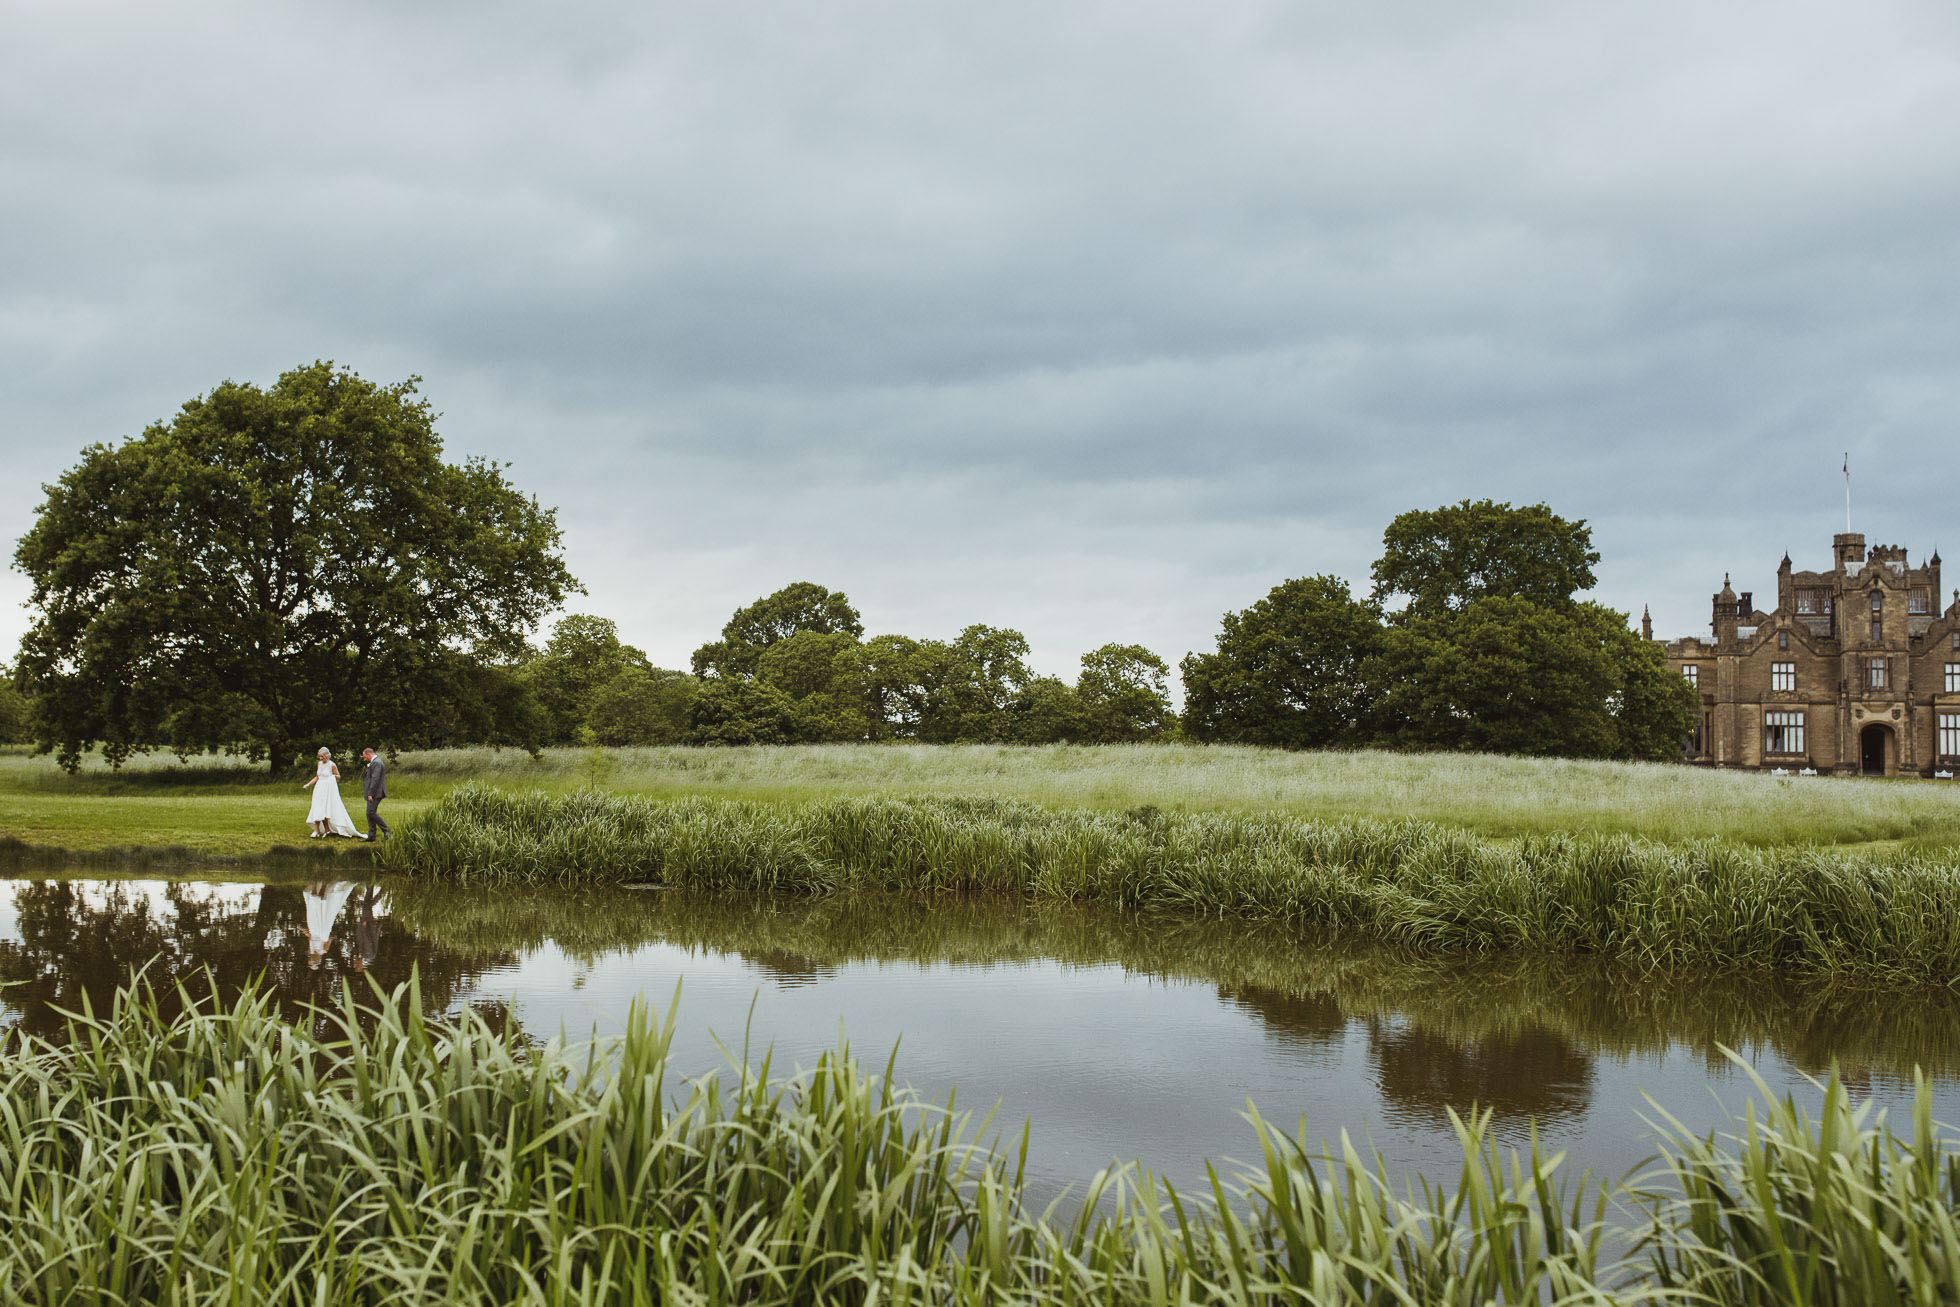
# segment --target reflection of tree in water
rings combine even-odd
[[[1379,1089],[1387,1102],[1441,1122],[1450,1108],[1466,1114],[1473,1106],[1490,1109],[1498,1120],[1532,1115],[1543,1121],[1582,1113],[1590,1103],[1593,1075],[1592,1059],[1562,1037],[1539,1026],[1460,1039],[1375,1018],[1368,1022],[1370,1060],[1375,1068]]]
[[[1283,1040],[1313,1046],[1319,1046],[1338,1042],[1346,1031],[1347,1019],[1334,995],[1321,991],[1296,993],[1254,984],[1218,988],[1221,997],[1254,1014],[1274,1034]]]
[[[837,974],[835,966],[813,957],[784,949],[765,947],[746,947],[738,950],[738,955],[751,965],[763,971],[774,979],[779,988],[795,988],[808,985]]]
[[[376,885],[357,886],[342,908],[319,966],[308,966],[304,890],[295,884],[258,886],[252,905],[245,908],[204,883],[174,882],[162,887],[160,904],[126,882],[31,881],[12,884],[20,940],[0,942],[0,1004],[18,1014],[15,1030],[58,1038],[67,1022],[58,1010],[107,1012],[115,990],[141,965],[167,1017],[180,1009],[179,986],[195,1000],[216,994],[227,1002],[256,979],[289,1019],[297,1019],[308,1004],[338,1006],[345,979],[359,1000],[372,993],[363,975],[389,990],[417,971],[425,1009],[446,1011],[481,972],[512,960],[508,953],[465,954],[440,948],[387,919],[385,893]]]

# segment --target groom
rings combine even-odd
[[[392,835],[391,829],[379,813],[379,805],[387,796],[385,764],[372,747],[363,750],[362,756],[365,763],[363,786],[368,823],[367,842],[375,842],[377,828],[383,841]]]

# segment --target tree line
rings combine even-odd
[[[1011,629],[972,624],[951,639],[871,635],[845,593],[798,581],[737,610],[685,670],[658,668],[605,618],[577,613],[558,621],[540,648],[526,638],[581,588],[565,566],[555,513],[511,485],[501,464],[445,461],[431,411],[411,380],[382,387],[326,362],[289,371],[271,388],[227,382],[121,445],[95,445],[53,486],[15,555],[37,616],[0,691],[0,743],[28,738],[72,768],[93,747],[115,765],[137,750],[244,752],[280,771],[320,740],[356,738],[388,747],[811,743],[857,741],[1096,743],[1185,739],[1305,748],[1379,745],[1615,758],[1673,758],[1692,723],[1693,694],[1619,613],[1576,598],[1593,584],[1590,528],[1547,509],[1481,501],[1401,514],[1390,523],[1367,596],[1328,574],[1287,580],[1244,610],[1224,614],[1215,650],[1183,659],[1184,713],[1172,711],[1166,662],[1141,645],[1107,643],[1083,656],[1075,683],[1032,673],[1026,637]]]
[[[516,668],[517,680],[535,697],[537,738],[551,744],[757,744],[911,740],[936,743],[1105,743],[1169,738],[1175,729],[1164,661],[1140,645],[1106,644],[1083,656],[1077,682],[1035,675],[1027,665],[1028,642],[1019,631],[973,624],[949,641],[883,634],[866,639],[859,613],[843,593],[798,581],[735,612],[717,640],[695,651],[689,672],[656,668],[642,651],[620,641],[614,622],[580,614],[559,621],[543,649]]]

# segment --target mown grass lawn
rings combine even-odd
[[[1476,756],[1283,752],[1244,748],[1191,746],[1040,747],[893,745],[841,745],[706,749],[548,750],[537,759],[516,750],[465,749],[402,754],[391,770],[387,819],[398,826],[463,782],[560,793],[587,787],[657,797],[707,796],[790,802],[865,795],[977,796],[1015,799],[1053,808],[1109,811],[1148,806],[1185,811],[1332,817],[1416,818],[1496,837],[1561,833],[1629,834],[1670,844],[1707,839],[1764,847],[1811,846],[1960,850],[1960,782],[1783,777],[1661,764],[1621,764]],[[0,750],[0,838],[68,850],[179,847],[201,853],[244,857],[281,845],[307,846],[305,770],[277,780],[243,760],[139,757],[115,773],[93,758],[73,777],[45,757]],[[360,823],[359,784],[350,773],[342,793]]]

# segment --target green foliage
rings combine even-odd
[[[1216,654],[1186,656],[1181,669],[1186,692],[1185,729],[1194,740],[1322,749],[1369,739],[1369,718],[1377,693],[1368,675],[1381,639],[1380,613],[1370,604],[1353,599],[1344,580],[1327,574],[1283,582],[1250,609],[1224,616]]]
[[[1592,955],[1656,969],[1737,967],[1937,984],[1960,982],[1960,908],[1947,859],[1900,856],[1882,860],[1805,850],[1761,851],[1712,845],[1667,846],[1624,837],[1578,836],[1497,841],[1423,823],[1154,812],[1143,815],[1049,810],[993,799],[851,798],[792,805],[588,794],[557,797],[468,786],[458,788],[378,850],[384,866],[489,883],[540,879],[660,883],[701,889],[825,893],[857,888],[932,894],[990,894],[1230,916],[1336,930],[1389,944],[1479,952],[1513,950]]]
[[[577,585],[563,566],[555,516],[508,485],[500,466],[479,460],[445,464],[431,411],[411,380],[382,387],[324,362],[287,372],[269,389],[227,382],[121,445],[95,445],[51,487],[14,560],[30,580],[38,617],[22,644],[19,669],[40,701],[40,739],[72,766],[95,741],[113,762],[153,746],[186,752],[238,747],[282,770],[295,753],[347,729],[408,744],[377,709],[378,680],[403,660],[428,679],[414,688],[423,702],[463,692],[435,650],[493,661],[516,653],[526,632]]]
[[[1176,719],[1168,698],[1167,683],[1168,667],[1162,659],[1141,645],[1109,644],[1098,647],[1083,656],[1080,675],[1075,690],[1089,726],[1088,741],[1096,743],[1134,742],[1165,739],[1172,732]]]
[[[796,722],[796,702],[770,685],[746,679],[703,678],[696,684],[688,710],[688,731],[691,742],[714,745],[782,744],[793,738]]]
[[[801,631],[763,647],[757,661],[755,678],[796,699],[821,694],[828,695],[849,691],[852,668],[848,657],[858,641],[848,632]]]
[[[547,719],[519,667],[490,662],[446,649],[405,646],[391,649],[377,659],[377,672],[369,681],[366,717],[387,723],[386,731],[378,737],[381,746],[392,749],[410,743],[431,749],[478,745],[517,748],[535,754],[547,737]],[[428,687],[442,687],[439,693],[428,693]],[[331,738],[344,740],[344,730]]]
[[[1030,646],[1021,632],[975,624],[964,629],[951,645],[925,641],[920,647],[926,692],[915,738],[930,742],[998,742],[1009,738],[1011,706],[1032,677],[1026,661]]]
[[[20,690],[12,677],[0,672],[0,744],[11,744],[23,742],[31,738],[30,701]]]
[[[1345,581],[1329,575],[1284,582],[1251,609],[1225,615],[1216,653],[1188,655],[1183,662],[1186,734],[1195,740],[1314,748],[1374,744],[1530,755],[1658,760],[1677,758],[1696,711],[1692,692],[1667,670],[1659,650],[1630,631],[1624,615],[1573,598],[1593,582],[1590,533],[1584,522],[1560,519],[1542,504],[1520,509],[1489,501],[1465,502],[1431,511],[1403,513],[1385,531],[1383,557],[1374,565],[1375,593],[1367,603],[1351,598]],[[1408,603],[1387,616],[1378,604],[1399,595]]]
[[[1138,646],[1107,645],[1085,658],[1083,691],[1031,674],[1027,639],[1018,631],[979,624],[968,626],[951,642],[889,634],[862,639],[862,626],[844,594],[798,582],[735,613],[719,640],[696,651],[693,665],[703,680],[751,686],[699,707],[691,739],[708,744],[781,739],[801,743],[913,740],[930,743],[1125,741],[1164,738],[1174,726],[1161,659]],[[752,692],[764,687],[791,705],[785,715],[777,698]]]
[[[830,591],[812,582],[797,582],[738,610],[724,627],[721,640],[704,646],[693,654],[693,672],[699,677],[726,677],[755,674],[761,651],[800,632],[847,635],[856,640],[864,631],[857,612],[843,593]]]
[[[1386,688],[1376,714],[1380,738],[1397,746],[1549,756],[1660,759],[1675,756],[1692,723],[1695,700],[1682,678],[1668,673],[1656,650],[1628,628],[1623,615],[1590,603],[1548,608],[1520,598],[1484,598],[1458,612],[1411,618],[1384,631],[1375,680]]]
[[[1036,745],[1086,742],[1096,729],[1081,697],[1074,688],[1055,677],[1035,677],[1029,681],[1010,706],[1008,720],[1008,737],[1018,744]]]
[[[1372,567],[1377,604],[1402,595],[1408,602],[1401,615],[1413,619],[1458,613],[1484,598],[1518,598],[1546,607],[1560,607],[1594,584],[1592,565],[1599,561],[1585,521],[1560,519],[1544,504],[1518,508],[1488,500],[1464,501],[1456,505],[1399,514],[1384,532],[1383,555]]]
[[[1380,680],[1386,688],[1378,713],[1387,740],[1402,746],[1535,755],[1603,757],[1616,754],[1620,735],[1608,703],[1617,686],[1614,664],[1588,624],[1568,612],[1548,609],[1519,598],[1486,598],[1460,611],[1413,618],[1384,633]]]
[[[927,701],[938,682],[944,645],[899,635],[880,635],[847,650],[846,672],[873,740],[919,738],[921,725],[927,720]]]
[[[698,683],[686,673],[627,664],[590,689],[583,729],[597,744],[608,746],[642,746],[675,744],[690,740],[692,710]]]
[[[1953,1302],[1960,1296],[1960,1161],[1950,1132],[1932,1123],[1928,1082],[1917,1080],[1910,1140],[1856,1106],[1833,1076],[1816,1117],[1766,1097],[1728,1141],[1704,1140],[1669,1124],[1661,1166],[1629,1189],[1560,1174],[1559,1158],[1499,1146],[1488,1113],[1452,1117],[1463,1159],[1456,1185],[1397,1191],[1384,1162],[1343,1140],[1339,1152],[1314,1152],[1252,1112],[1254,1165],[1196,1197],[1124,1168],[1090,1179],[1071,1216],[1037,1211],[1011,1158],[974,1142],[988,1127],[897,1090],[840,1051],[795,1080],[777,1080],[768,1061],[682,1084],[669,1056],[675,1028],[636,1004],[622,1037],[586,1048],[532,1047],[473,1013],[431,1019],[414,982],[390,994],[352,994],[295,1025],[252,992],[227,1005],[183,1001],[172,1016],[148,989],[121,992],[99,1016],[73,1018],[61,1039],[19,1038],[0,1057],[0,1283],[22,1307],[80,1303],[501,1303],[1036,1304],[1467,1307],[1489,1303],[1778,1305]]]
[[[643,651],[619,641],[616,624],[606,618],[574,614],[558,621],[543,651],[527,661],[522,672],[545,718],[545,739],[552,745],[572,744],[602,732],[610,735],[633,731],[652,710],[619,701],[632,687],[652,691],[655,671]],[[611,687],[605,723],[593,720],[601,687]],[[607,743],[650,743],[667,741],[652,738],[608,739]],[[621,681],[632,671],[642,674],[639,680]]]
[[[1616,688],[1612,705],[1621,736],[1613,757],[1658,762],[1679,760],[1683,742],[1692,731],[1700,711],[1699,695],[1680,673],[1666,666],[1663,646],[1640,637],[1628,628],[1621,614],[1591,604],[1579,606],[1582,614],[1590,614],[1598,625],[1601,640],[1612,662]]]

